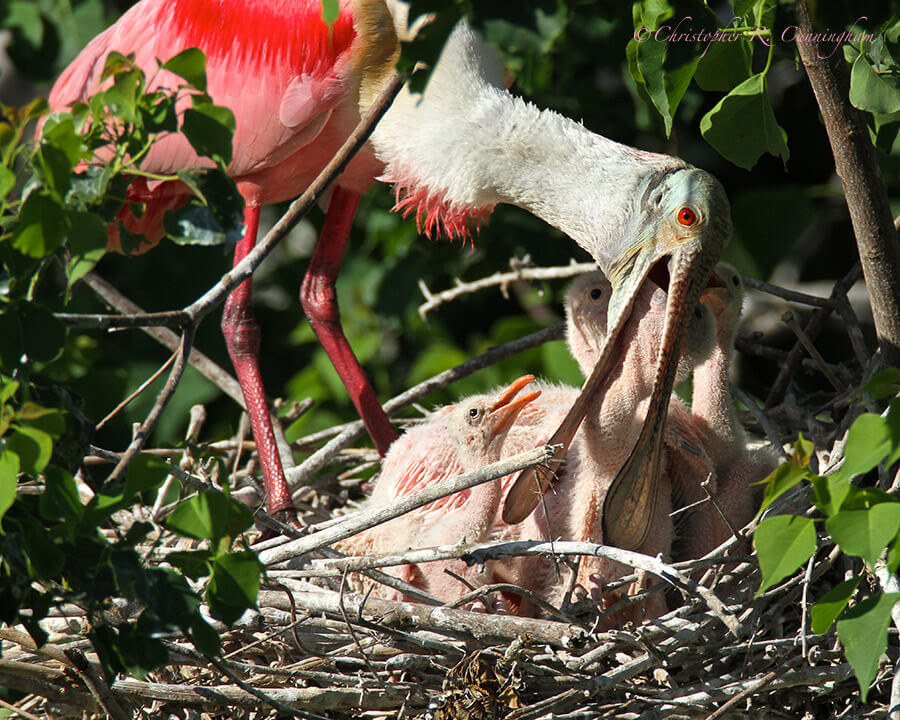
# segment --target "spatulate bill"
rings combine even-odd
[[[657,359],[655,380],[642,430],[626,462],[617,474],[607,493],[602,515],[603,543],[630,550],[638,550],[646,539],[655,513],[659,484],[665,420],[677,369],[682,342],[695,308],[712,272],[718,253],[711,252],[698,243],[689,243],[673,252],[670,262],[671,277],[662,344]]]

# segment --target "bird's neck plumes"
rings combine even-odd
[[[398,210],[417,216],[422,230],[430,235],[440,232],[453,236],[465,236],[469,228],[488,215],[494,205],[501,202],[519,206],[563,231],[597,258],[621,236],[623,223],[633,214],[636,191],[651,170],[685,165],[675,158],[638,151],[588,131],[581,124],[512,96],[503,87],[503,67],[492,48],[485,45],[466,24],[460,24],[451,35],[422,95],[403,92],[374,133],[372,142],[386,169],[382,179],[396,184]]]

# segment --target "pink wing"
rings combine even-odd
[[[52,110],[60,110],[91,95],[103,87],[100,78],[108,52],[134,53],[136,62],[150,78],[157,70],[156,58],[164,61],[188,47],[199,47],[207,56],[207,90],[216,103],[230,108],[235,113],[234,157],[228,172],[236,179],[278,164],[314,139],[345,94],[351,47],[355,36],[349,1],[344,2],[340,16],[331,28],[321,19],[321,0],[270,0],[261,3],[250,0],[142,0],[91,42],[65,70],[52,89],[49,100]],[[164,174],[204,164],[183,136],[175,135],[159,139],[142,163],[144,170]],[[169,72],[157,73],[152,87],[176,87],[184,82]],[[140,189],[142,197],[155,189],[151,186]]]

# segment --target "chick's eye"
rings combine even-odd
[[[683,207],[678,211],[677,218],[679,223],[685,226],[690,226],[694,224],[696,220],[696,214],[690,207]]]
[[[738,275],[733,275],[731,279],[732,283],[737,288],[740,284],[740,279]]]
[[[694,317],[698,320],[702,319],[702,311],[700,307],[697,307],[694,312]]]
[[[468,412],[468,416],[473,419],[477,418],[479,415],[479,410],[476,408],[471,408]]]
[[[590,293],[590,298],[595,301],[599,300],[603,297],[603,293],[602,289],[598,288],[593,288]]]

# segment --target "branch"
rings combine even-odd
[[[173,313],[145,313],[141,308],[108,282],[92,271],[86,274],[82,279],[98,297],[122,315],[108,315],[98,316],[112,321],[122,317],[144,317],[181,314],[180,320],[184,320],[183,311],[173,311]],[[245,402],[238,381],[227,371],[199,350],[192,349],[190,356],[190,364],[236,402],[242,409],[246,410]],[[107,323],[91,327],[137,327],[172,352],[176,351],[180,343],[179,336],[168,328],[149,325],[119,325]]]
[[[745,287],[759,291],[792,302],[809,306],[823,308],[829,308],[833,306],[834,300],[827,298],[823,298],[783,287],[764,281],[746,276],[741,276]]]
[[[312,592],[294,591],[292,594],[296,605],[313,614],[323,613],[336,617],[342,617],[341,601],[349,614],[360,617],[367,615],[377,617],[380,623],[388,627],[415,627],[418,631],[427,629],[473,637],[480,640],[510,640],[520,636],[529,637],[533,641],[564,648],[574,646],[587,635],[582,628],[562,622],[488,614],[441,607],[436,608],[415,603],[401,602],[358,596],[345,596],[342,600],[337,592]],[[260,591],[259,605],[286,610],[290,608],[288,597],[282,592]]]
[[[267,566],[282,562],[344,539],[448,495],[504,476],[527,467],[548,461],[554,454],[553,446],[542,446],[462,475],[446,479],[417,491],[387,506],[363,510],[327,528],[301,539],[293,540],[277,547],[259,552],[259,560]]]
[[[791,379],[803,359],[803,346],[798,340],[790,352],[773,384],[765,403],[765,408],[769,409],[778,404],[783,400]],[[808,338],[813,342],[824,327],[836,304],[834,302],[828,307],[818,308],[812,312],[804,330]],[[860,263],[856,263],[842,278],[835,283],[830,298],[834,300],[845,295],[862,274]]]
[[[359,570],[371,568],[461,558],[470,565],[483,564],[487,561],[520,556],[575,555],[580,556],[587,555],[606,558],[631,567],[646,571],[666,580],[703,600],[711,610],[739,640],[744,631],[736,617],[716,595],[658,558],[609,546],[586,542],[555,541],[551,543],[542,541],[519,541],[499,543],[486,543],[469,546],[459,545],[417,549],[386,556],[350,557],[338,560],[312,560],[313,567],[334,568],[345,570]]]
[[[900,365],[900,246],[894,226],[886,187],[862,112],[850,104],[849,97],[849,76],[841,53],[820,53],[817,43],[809,40],[813,33],[807,0],[801,0],[796,6],[799,28],[797,39],[798,51],[818,103],[834,156],[836,172],[842,182],[872,307],[880,347],[888,365]]]
[[[538,280],[567,278],[597,270],[597,263],[576,263],[573,258],[567,266],[533,268],[516,266],[512,272],[499,272],[472,282],[464,282],[455,277],[455,287],[434,294],[420,278],[418,287],[427,301],[418,307],[418,313],[423,320],[427,320],[427,314],[441,305],[463,295],[494,286],[500,286],[504,298],[508,297],[508,285],[523,280]],[[517,259],[512,259],[510,263],[517,266]]]
[[[144,421],[137,429],[131,442],[108,477],[104,484],[104,488],[108,488],[122,480],[130,462],[143,449],[144,445],[155,428],[164,410],[174,393],[187,365],[194,336],[194,325],[183,330],[181,341],[181,345],[176,354],[176,359],[166,383]]]

